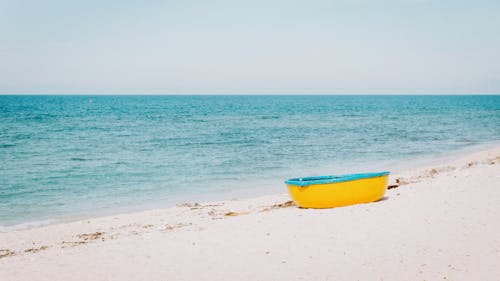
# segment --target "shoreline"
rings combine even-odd
[[[179,205],[186,204],[190,202],[219,202],[239,200],[246,200],[271,196],[288,194],[286,187],[282,182],[283,192],[278,193],[270,191],[265,194],[264,189],[258,189],[262,193],[258,195],[252,194],[247,190],[241,190],[226,194],[205,196],[204,198],[214,198],[214,200],[198,200],[194,198],[186,200],[182,199],[176,200],[172,200],[164,205],[159,203],[156,203],[147,208],[146,205],[130,209],[125,207],[115,208],[94,212],[87,214],[63,215],[53,218],[31,221],[10,225],[0,225],[0,234],[21,230],[25,230],[53,225],[64,224],[113,216],[126,215],[137,213],[174,208]],[[449,162],[453,162],[457,159],[465,158],[480,153],[485,153],[496,148],[500,147],[500,140],[497,141],[474,145],[438,154],[420,155],[410,159],[398,159],[394,161],[382,161],[383,165],[373,165],[378,169],[383,169],[390,170],[389,185],[391,185],[391,180],[399,175],[404,175],[416,170],[421,170],[429,168],[430,166],[443,165]],[[300,175],[303,176],[313,176],[311,175]],[[355,171],[358,172],[367,172],[365,171]],[[287,179],[282,179],[283,182]]]
[[[391,175],[385,199],[372,203],[329,209],[302,209],[295,207],[287,193],[252,198],[198,203],[194,202],[179,204],[175,207],[108,216],[0,233],[0,280],[54,280],[54,276],[62,279],[87,280],[162,280],[198,280],[201,275],[213,280],[272,280],[331,279],[381,279],[387,280],[430,279],[468,280],[472,278],[488,280],[500,273],[495,263],[500,257],[500,242],[497,237],[500,227],[497,218],[500,214],[500,146],[467,154],[448,162]],[[87,272],[75,277],[74,271]]]

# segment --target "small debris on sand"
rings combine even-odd
[[[233,216],[245,215],[250,213],[249,211],[243,212],[233,212],[232,211],[224,213],[224,216],[228,217]]]
[[[62,241],[62,244],[65,245],[71,246],[74,247],[80,245],[88,243],[85,241]],[[65,246],[62,247],[65,248]]]
[[[192,210],[201,209],[209,207],[217,207],[225,205],[223,204],[209,204],[203,205],[199,203],[195,202],[196,203],[191,203],[187,202],[187,203],[178,204],[175,206],[180,207],[186,207],[191,209]]]
[[[104,232],[97,232],[93,233],[90,233],[78,234],[77,237],[84,240],[84,241],[95,240],[101,238],[104,234]]]
[[[209,211],[208,214],[209,215],[213,217],[217,216],[217,214],[216,210],[213,209]]]
[[[76,246],[88,243],[88,242],[93,240],[100,239],[103,241],[104,241],[104,239],[103,235],[106,233],[102,232],[98,232],[100,231],[92,233],[87,233],[79,234],[76,236],[80,239],[83,239],[80,241],[62,241],[62,244],[72,246]]]
[[[284,208],[293,207],[297,205],[291,200],[289,201],[287,201],[283,203],[275,204],[270,208]]]
[[[408,180],[403,178],[397,178],[396,180],[396,184],[401,185],[406,185],[410,183],[412,183]]]
[[[140,224],[136,223],[131,223],[126,225],[122,225],[118,228],[122,229],[132,227],[140,227]]]
[[[432,177],[438,174],[439,172],[435,169],[433,168],[428,171],[428,172],[431,177]]]
[[[42,246],[38,248],[32,248],[24,250],[25,253],[34,253],[44,250],[48,249],[48,246]]]
[[[450,172],[456,170],[456,168],[451,166],[444,166],[442,167],[432,168],[428,170],[424,170],[422,171],[418,174],[408,177],[399,177],[395,179],[395,183],[388,186],[388,189],[396,188],[405,185],[413,183],[421,182],[423,180],[427,178],[432,178],[439,174],[446,172]]]
[[[295,201],[290,200],[285,202],[272,205],[271,208],[275,209],[278,208],[285,208],[297,206],[296,205],[294,202]]]
[[[469,168],[474,166],[483,164],[494,165],[498,163],[496,162],[500,162],[500,156],[496,156],[498,157],[490,158],[486,159],[482,161],[469,162],[463,167],[468,168]]]
[[[293,207],[297,206],[294,201],[290,200],[282,203],[278,203],[273,205],[269,207],[267,207],[261,210],[262,212],[267,211],[269,211],[273,209],[277,209],[284,208]]]
[[[188,202],[184,203],[178,204],[175,206],[181,207],[194,208],[201,208],[201,204],[200,204],[196,202],[192,203]]]
[[[168,231],[173,230],[179,228],[181,228],[187,225],[185,224],[179,223],[174,225],[166,224],[164,230]]]
[[[394,184],[393,185],[389,185],[388,184],[387,189],[393,189],[399,187],[399,184]]]
[[[2,258],[14,255],[15,253],[15,252],[8,249],[0,249],[0,258]]]

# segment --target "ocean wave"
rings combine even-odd
[[[0,225],[0,232],[8,232],[12,231],[28,229],[43,226],[49,225],[54,223],[58,221],[54,219],[46,219],[48,220],[43,220],[27,222],[17,224],[9,225]]]

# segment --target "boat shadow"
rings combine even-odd
[[[384,196],[378,200],[374,201],[373,203],[384,201],[388,200],[390,198],[388,196]]]

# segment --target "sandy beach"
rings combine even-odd
[[[215,202],[189,202],[170,208],[104,217],[21,230],[0,233],[0,280],[209,280],[500,280],[500,146],[458,157],[450,162],[391,175],[388,190],[383,200],[374,203],[331,209],[301,209],[296,207],[286,193],[256,198]]]

